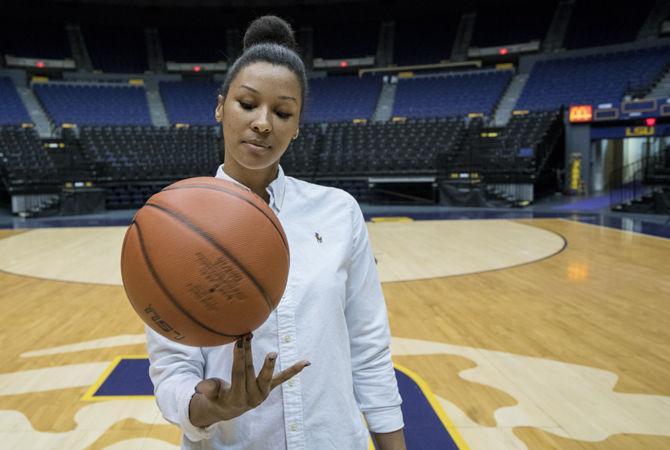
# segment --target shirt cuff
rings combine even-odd
[[[206,439],[210,439],[214,434],[216,423],[204,428],[194,426],[190,421],[189,410],[189,405],[192,397],[195,393],[194,387],[188,388],[186,385],[181,391],[178,397],[178,414],[181,428],[185,438],[192,442],[197,442]]]
[[[394,407],[380,408],[365,412],[364,415],[367,422],[369,431],[376,433],[387,433],[399,430],[404,427],[402,411],[400,406],[392,406]]]

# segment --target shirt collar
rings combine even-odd
[[[270,197],[269,206],[278,214],[281,210],[283,205],[285,194],[285,176],[281,165],[279,165],[277,177],[274,179],[266,189]],[[218,168],[215,177],[217,178],[226,180],[244,186],[243,184],[231,177],[223,171],[224,164],[221,164]]]

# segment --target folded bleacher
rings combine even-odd
[[[480,113],[490,117],[512,77],[512,71],[467,72],[444,76],[420,77],[399,80],[394,104],[393,115],[411,118],[417,118],[465,116],[471,113]]]
[[[140,86],[131,86],[124,84],[114,85],[110,83],[106,85],[96,84],[84,85],[48,83],[46,84],[36,84],[32,87],[42,105],[57,126],[67,123],[82,125],[150,125],[151,121],[148,104],[144,88]]]
[[[65,28],[63,25],[58,25],[30,22],[28,23],[19,23],[9,26],[0,26],[0,54],[6,54],[18,57],[60,59],[71,58],[71,52]]]
[[[203,29],[202,27],[184,28],[163,27],[159,29],[159,33],[164,60],[168,61],[185,63],[192,62],[209,62],[226,61],[226,30],[222,28],[214,29]]]
[[[214,113],[217,103],[217,98],[220,84],[216,82],[202,81],[177,81],[173,82],[160,82],[159,84],[161,97],[171,124],[182,123],[200,125],[215,125]]]
[[[607,0],[577,0],[573,7],[565,38],[565,48],[572,49],[610,45],[634,41],[639,30],[654,4],[654,0],[638,0],[633,4],[629,2],[615,2]]]
[[[376,55],[379,35],[380,22],[356,22],[352,21],[345,24],[341,23],[333,24],[320,24],[314,26],[314,57],[325,59],[338,59],[355,58]]]
[[[545,1],[531,2],[516,4],[510,2],[493,3],[478,9],[473,32],[471,46],[476,47],[487,47],[523,43],[535,40],[543,40],[547,32],[557,1]]]
[[[439,20],[400,20],[396,21],[394,44],[394,63],[399,66],[423,64],[435,64],[449,59],[459,21],[459,15],[453,15],[440,16]]]
[[[84,28],[83,33],[88,51],[90,55],[94,69],[112,73],[144,73],[148,68],[148,60],[146,46],[146,40],[143,29],[139,27],[117,28],[95,26]]]
[[[332,122],[355,119],[371,119],[382,87],[382,79],[378,76],[342,76],[311,79],[309,83],[310,91],[304,118],[305,122]]]
[[[550,110],[573,104],[585,104],[618,103],[630,91],[648,87],[659,77],[670,62],[670,46],[664,46],[606,54],[569,57],[536,62],[531,71],[529,78],[515,108],[537,111]]]
[[[0,125],[17,125],[31,122],[31,119],[11,79],[7,77],[0,77]]]

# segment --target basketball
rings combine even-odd
[[[151,197],[136,214],[125,235],[121,257],[121,275],[127,296],[136,312],[147,325],[168,339],[190,346],[215,346],[229,343],[259,327],[277,306],[286,287],[289,267],[289,249],[283,228],[271,208],[256,194],[244,187],[231,182],[209,177],[199,177],[182,180],[168,186]]]

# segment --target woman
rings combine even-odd
[[[288,284],[279,306],[253,335],[254,348],[266,355],[262,364],[252,358],[252,335],[239,339],[235,345],[207,348],[188,347],[169,341],[147,328],[147,343],[151,362],[150,373],[159,407],[167,420],[180,426],[184,434],[183,449],[367,449],[369,429],[379,449],[405,449],[399,395],[390,356],[390,336],[387,315],[363,216],[355,200],[342,190],[318,186],[285,176],[278,163],[292,139],[297,139],[307,88],[304,64],[297,54],[292,30],[286,22],[272,15],[256,19],[245,33],[243,55],[230,67],[214,114],[223,127],[225,159],[216,176],[244,185],[263,198],[276,213],[287,235],[291,257]]]

